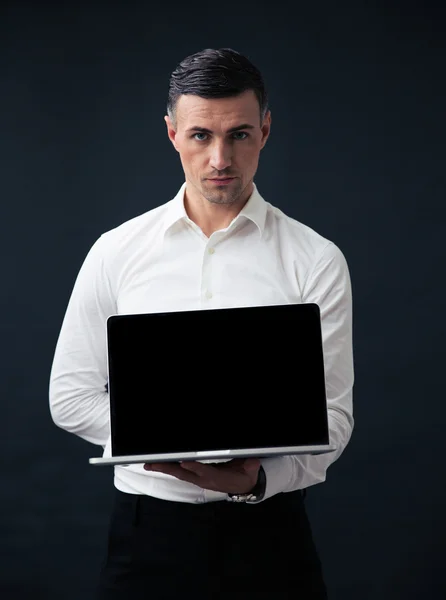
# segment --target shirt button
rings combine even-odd
[[[212,255],[213,254],[215,253],[215,249],[211,247],[210,249],[209,247],[208,253]]]
[[[212,293],[209,291],[207,291],[205,295],[207,299],[211,299],[212,297]]]

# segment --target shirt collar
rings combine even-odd
[[[234,222],[242,218],[246,218],[252,221],[257,227],[262,236],[265,226],[267,211],[267,204],[259,192],[255,183],[253,183],[254,188],[252,193],[245,205],[234,220]],[[164,220],[163,233],[165,234],[170,227],[180,221],[189,219],[184,206],[184,195],[186,187],[186,182],[184,182],[175,197],[168,203],[167,212]]]

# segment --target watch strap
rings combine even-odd
[[[253,489],[249,493],[239,494],[228,494],[228,501],[237,502],[256,502],[260,501],[263,497],[265,493],[266,489],[266,475],[263,466],[260,466],[257,482]]]

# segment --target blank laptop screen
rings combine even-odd
[[[111,316],[107,322],[109,361],[109,384],[113,455],[149,454],[327,444],[329,440],[327,421],[326,395],[319,307],[315,304],[289,304],[289,305]]]

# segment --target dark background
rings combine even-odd
[[[446,496],[443,437],[446,413],[443,374],[445,238],[445,11],[432,2],[415,2],[213,3],[75,2],[2,2],[0,12],[1,301],[1,463],[0,596],[5,599],[89,600],[102,557],[113,483],[111,469],[88,466],[88,458],[101,450],[55,427],[48,412],[48,381],[55,344],[73,282],[87,251],[101,233],[174,197],[184,178],[178,156],[168,140],[163,120],[169,75],[183,57],[206,47],[229,46],[247,54],[263,71],[270,93],[273,132],[261,158],[256,182],[263,197],[341,246],[350,266],[354,296],[355,390],[355,432],[345,454],[330,469],[326,483],[312,488],[306,499],[332,599],[431,600],[446,598],[444,577]]]

